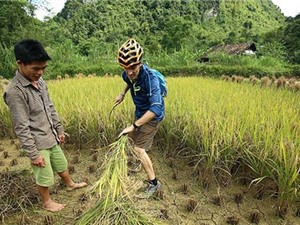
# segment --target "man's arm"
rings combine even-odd
[[[161,95],[160,89],[159,82],[158,78],[155,76],[150,76],[149,83],[150,81],[149,88],[151,88],[152,89],[148,92],[152,94],[150,96],[149,94],[149,99],[150,107],[148,111],[152,112],[155,116],[152,119],[156,116],[159,117],[161,117],[163,113],[163,98]],[[143,118],[142,116],[141,120]],[[139,122],[138,120],[137,122]]]
[[[156,117],[156,114],[149,110],[142,116],[142,117],[135,121],[135,125],[138,127],[142,126],[142,125],[147,123],[148,122],[149,122],[154,118]]]
[[[47,99],[48,97],[47,101],[49,105],[49,107],[50,113],[54,128],[57,132],[59,141],[60,143],[64,143],[65,141],[65,134],[64,129],[62,125],[57,112],[51,99],[49,95],[48,88],[46,84],[44,84],[46,88],[45,88]]]
[[[10,110],[14,127],[14,130],[22,145],[22,147],[26,153],[27,156],[32,160],[38,159],[40,155],[38,150],[35,144],[35,142],[31,134],[30,128],[29,115],[29,108],[26,102],[26,100],[22,92],[18,89],[14,89],[13,91],[6,92],[4,95],[4,100],[5,102],[8,106]]]
[[[145,113],[142,117],[135,121],[135,123],[125,128],[119,135],[119,137],[125,134],[127,134],[131,132],[137,127],[139,127],[146,123],[150,121],[157,116],[158,116],[162,115],[163,111],[162,110],[162,97],[160,93],[159,84],[157,77],[152,77],[155,79],[151,79],[150,82],[153,82],[148,86],[152,87],[151,91],[152,95],[150,97],[149,95],[150,108]]]
[[[130,88],[131,87],[127,84],[126,84],[124,89],[122,93],[120,94],[123,94],[125,96],[128,91]]]
[[[146,112],[142,117],[135,121],[135,125],[138,127],[139,127],[148,122],[149,122],[157,116],[159,117],[162,113],[162,97],[160,93],[159,84],[158,78],[154,76],[151,76],[150,80],[151,84],[148,86],[152,89],[148,91],[151,93],[151,96],[149,96],[149,100],[150,106],[149,110],[147,111]]]

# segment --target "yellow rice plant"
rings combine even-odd
[[[299,188],[300,182],[299,177],[300,169],[299,164],[299,149],[295,149],[295,145],[291,143],[284,142],[283,138],[281,138],[278,154],[273,162],[274,177],[276,178],[278,183],[279,201],[283,202],[298,199]]]
[[[114,201],[124,195],[130,197],[129,189],[130,181],[128,176],[127,159],[127,154],[126,149],[127,151],[132,148],[127,142],[127,136],[122,136],[119,140],[109,145],[109,149],[108,153],[105,158],[103,165],[103,172],[100,179],[95,183],[92,189],[92,192],[97,193],[100,198],[105,198],[106,200],[110,199],[110,200]]]
[[[294,187],[299,184],[298,169],[300,165],[296,156],[300,149],[300,129],[299,110],[300,106],[299,95],[287,90],[264,89],[246,84],[237,85],[233,83],[198,77],[190,77],[188,78],[168,78],[170,93],[166,101],[166,119],[162,126],[166,134],[171,135],[170,139],[181,140],[183,146],[187,145],[191,151],[188,153],[198,156],[198,165],[207,168],[215,168],[219,166],[229,169],[236,158],[242,158],[257,175],[257,178],[267,177],[273,180],[275,184],[279,186],[280,191],[289,194],[299,192]],[[282,148],[282,142],[287,143],[285,152],[293,153],[292,160],[286,161],[282,159],[283,154],[278,154]]]
[[[71,141],[75,143],[78,147],[84,147],[95,145],[95,147],[102,146],[106,146],[115,139],[115,135],[111,134],[117,134],[120,129],[124,128],[127,124],[131,123],[130,118],[132,118],[133,112],[132,104],[130,104],[130,94],[125,98],[124,102],[115,109],[110,118],[108,116],[110,111],[113,106],[115,98],[124,88],[124,83],[119,77],[118,79],[110,77],[106,78],[92,77],[93,78],[70,79],[59,81],[53,81],[49,82],[49,89],[57,110],[60,116],[67,133],[71,134]]]
[[[13,125],[11,120],[11,116],[9,112],[8,108],[5,104],[2,97],[4,93],[5,89],[5,87],[2,88],[4,89],[0,88],[0,94],[1,98],[0,103],[0,137],[5,138],[11,138],[15,137],[15,135],[13,131]],[[1,84],[1,79],[0,81],[0,86]]]
[[[283,195],[287,193],[299,194],[299,190],[295,188],[300,183],[300,178],[296,175],[300,166],[298,156],[300,149],[300,110],[299,92],[294,92],[284,89],[270,88],[266,89],[246,83],[238,84],[209,78],[197,77],[190,77],[174,78],[168,77],[169,95],[165,100],[166,106],[166,118],[162,123],[157,138],[165,140],[161,146],[173,154],[183,153],[187,156],[195,155],[198,166],[212,168],[221,167],[228,170],[237,158],[242,158],[256,174],[254,179],[261,180],[266,177],[273,180],[278,186]],[[48,81],[50,94],[66,130],[71,136],[71,141],[80,147],[97,146],[106,146],[114,140],[121,129],[132,123],[134,107],[130,99],[130,93],[128,93],[123,103],[114,110],[110,119],[108,115],[116,97],[124,87],[124,83],[121,78],[109,78],[91,77],[93,78],[69,79],[58,81]],[[9,113],[3,102],[0,100],[1,132],[3,138],[3,133],[10,137],[13,133]],[[289,158],[293,160],[285,160]]]

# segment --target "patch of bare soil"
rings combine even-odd
[[[158,179],[162,182],[162,189],[149,199],[141,197],[146,186],[145,182],[141,184],[141,188],[136,194],[133,200],[137,207],[141,209],[151,218],[157,218],[165,224],[179,225],[223,225],[227,224],[236,225],[258,224],[265,225],[300,225],[300,213],[299,206],[294,205],[281,208],[282,214],[278,210],[276,199],[247,184],[243,184],[224,175],[216,186],[215,179],[205,173],[201,173],[190,166],[186,157],[180,155],[168,157],[165,151],[159,150],[155,145],[149,154],[153,162]],[[20,146],[16,140],[1,140],[0,147],[0,191],[1,195],[0,204],[0,224],[31,224],[45,224],[49,225],[74,224],[83,212],[95,203],[96,198],[89,195],[89,187],[98,180],[101,174],[99,170],[105,151],[93,149],[77,150],[70,146],[64,146],[66,156],[69,162],[69,170],[75,181],[87,181],[90,185],[86,188],[68,192],[56,175],[56,184],[51,190],[52,198],[61,203],[67,203],[66,208],[57,213],[51,213],[42,209],[35,187],[28,159],[20,153]],[[132,179],[144,181],[146,177],[145,172],[141,172],[129,174]]]

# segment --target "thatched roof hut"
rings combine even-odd
[[[239,55],[243,54],[250,55],[255,54],[256,50],[256,47],[254,43],[238,43],[240,44],[236,44],[218,45],[213,47],[203,54],[199,60],[201,62],[207,62],[209,61],[211,57],[217,56],[218,54],[223,53],[234,55]]]

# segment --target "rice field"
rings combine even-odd
[[[300,134],[300,94],[285,89],[265,88],[244,83],[240,84],[226,82],[222,80],[198,77],[178,78],[167,77],[169,92],[168,96],[165,100],[166,106],[166,117],[158,133],[156,140],[164,150],[167,156],[184,155],[207,187],[213,182],[220,186],[226,184],[229,179],[236,178],[250,186],[256,186],[265,192],[278,199],[278,209],[287,204],[294,203],[299,196],[300,179],[299,174]],[[128,93],[123,103],[119,106],[109,115],[114,103],[114,99],[124,87],[124,83],[120,77],[87,77],[83,78],[69,79],[48,81],[49,91],[66,131],[70,136],[68,142],[73,143],[77,148],[98,147],[106,146],[115,141],[122,128],[132,123],[134,107]],[[8,108],[0,100],[0,132],[1,138],[14,138]]]

